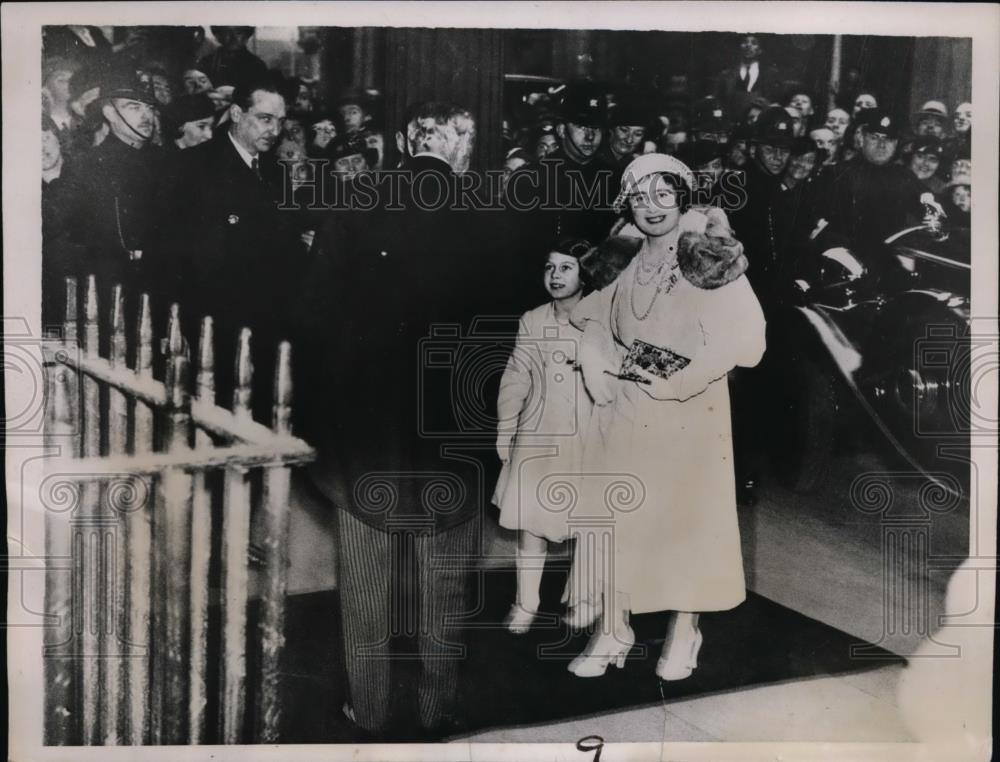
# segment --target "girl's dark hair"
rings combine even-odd
[[[562,237],[549,251],[554,252],[575,258],[579,260],[592,248],[592,244],[588,240],[578,237]]]
[[[579,270],[580,280],[584,293],[589,293],[592,289],[589,275],[583,264],[584,260],[594,248],[588,240],[578,237],[562,237],[546,252],[545,256],[547,261],[548,254],[553,252],[574,258],[579,262],[580,266]]]

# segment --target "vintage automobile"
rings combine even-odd
[[[777,378],[775,424],[770,436],[772,465],[781,482],[797,491],[807,492],[821,485],[836,447],[876,448],[902,469],[919,471],[950,492],[967,491],[970,411],[970,231],[966,228],[949,228],[945,219],[930,213],[922,225],[900,231],[869,251],[854,251],[836,246],[812,253],[791,283],[779,319],[769,321],[769,351],[781,366]]]

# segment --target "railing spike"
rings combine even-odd
[[[215,403],[214,350],[214,336],[213,321],[211,316],[205,316],[202,321],[199,338],[198,358],[197,393],[198,399]]]
[[[173,303],[170,308],[170,314],[168,326],[168,331],[166,352],[170,355],[176,355],[185,353],[185,341],[181,330],[180,307],[178,303]]]
[[[73,344],[77,342],[78,338],[78,286],[76,278],[68,275],[65,279],[66,295],[66,300],[64,322],[64,339],[66,343]]]
[[[98,300],[96,279],[94,275],[89,274],[85,299],[84,311],[85,315],[84,330],[84,350],[88,355],[97,356],[99,351],[98,346],[99,329],[97,321],[98,317]]]
[[[251,356],[251,342],[252,334],[250,329],[245,327],[240,330],[235,370],[235,384],[233,400],[233,413],[250,415],[251,407],[251,388],[253,373],[253,366]]]
[[[136,364],[136,372],[141,373],[150,373],[153,362],[153,334],[151,312],[149,294],[143,293],[140,298],[140,306],[139,310]]]
[[[126,345],[124,303],[124,296],[121,284],[116,284],[113,289],[112,300],[111,325],[111,339],[109,359],[112,366],[124,366],[126,359]]]
[[[292,380],[291,355],[291,344],[287,341],[282,341],[279,345],[275,374],[274,393],[273,428],[276,433],[285,434],[291,434],[291,407],[293,387]]]
[[[167,359],[165,382],[168,403],[168,407],[175,409],[182,409],[187,407],[190,397],[188,388],[189,374],[189,361],[185,354],[181,353],[171,354]]]
[[[97,301],[97,291],[96,276],[92,274],[88,276],[86,295],[85,298],[85,318],[88,323],[97,319],[98,310]]]

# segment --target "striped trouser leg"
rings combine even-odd
[[[346,666],[352,704],[357,724],[370,732],[386,729],[391,693],[390,671],[391,659],[390,649],[389,594],[390,587],[389,535],[361,521],[345,510],[338,508],[339,552],[339,580],[342,624]]]
[[[466,612],[470,574],[461,559],[471,559],[478,521],[467,521],[453,528],[419,536],[417,540],[419,568],[420,622],[418,643],[421,659],[422,671],[418,692],[420,722],[426,728],[434,728],[454,715],[458,693],[459,671],[465,653],[459,626],[448,620]]]

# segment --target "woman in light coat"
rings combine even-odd
[[[737,366],[752,367],[763,357],[765,317],[743,272],[747,263],[720,210],[687,210],[695,179],[684,163],[664,154],[647,154],[635,160],[625,171],[619,203],[631,210],[632,221],[644,237],[640,251],[611,285],[584,298],[574,312],[572,321],[584,329],[580,357],[586,386],[596,405],[586,446],[588,467],[630,478],[634,486],[630,505],[595,507],[613,513],[613,558],[605,561],[601,622],[583,653],[570,664],[569,670],[582,677],[602,675],[610,664],[622,666],[636,639],[628,621],[630,613],[675,611],[656,673],[664,680],[684,679],[695,668],[702,638],[697,626],[699,612],[732,609],[745,599],[745,585],[736,510],[730,408],[727,373]],[[637,365],[621,367],[630,349],[647,349]]]

